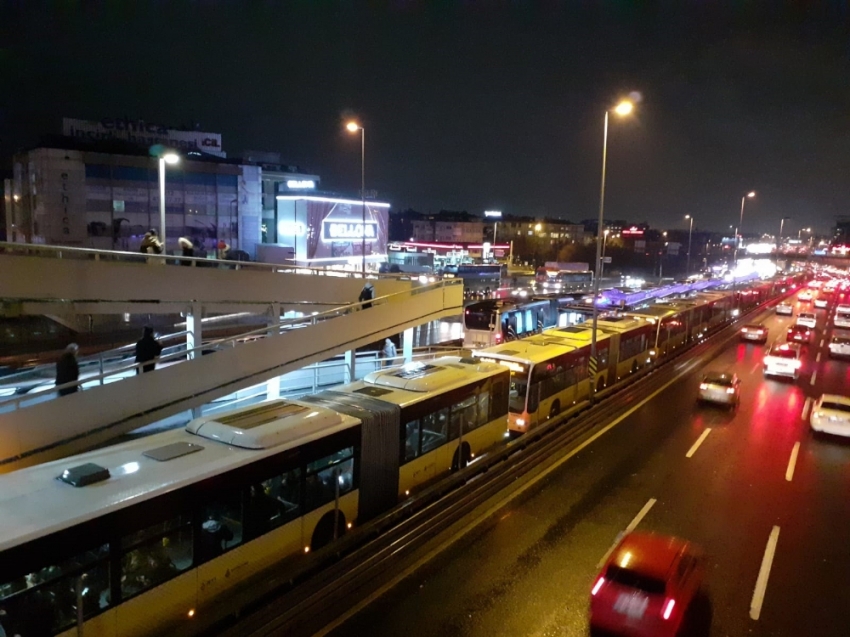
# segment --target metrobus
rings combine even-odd
[[[567,324],[567,315],[560,310],[575,301],[572,296],[562,298],[539,298],[526,301],[491,299],[473,303],[465,307],[463,316],[464,326],[464,346],[470,348],[485,347],[527,336],[547,328]]]
[[[102,637],[132,637],[170,632],[195,633],[220,618],[222,594],[272,566],[277,575],[297,572],[309,565],[310,553],[340,537],[350,528],[394,507],[409,492],[475,459],[506,435],[509,370],[475,359],[446,357],[372,373],[362,382],[296,400],[276,400],[191,421],[183,430],[173,430],[0,476],[0,624],[8,635],[76,635],[79,614],[85,633]]]
[[[464,283],[464,296],[468,299],[488,298],[493,293],[501,287],[502,277],[506,275],[507,266],[500,264],[461,264],[445,266],[442,270],[443,278],[462,278]]]
[[[593,285],[593,271],[557,270],[541,267],[536,270],[535,277],[535,281],[544,291],[557,292],[568,292],[590,290]]]

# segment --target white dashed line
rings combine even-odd
[[[618,535],[614,542],[597,565],[597,569],[603,566],[613,551],[619,543],[623,536],[633,531],[647,514],[656,502],[656,499],[652,498],[648,500],[648,501],[629,524],[623,532]]]
[[[798,440],[795,444],[792,450],[785,476],[786,481],[792,481],[795,468],[799,451],[800,443]]]
[[[811,397],[807,397],[804,405],[801,416],[802,420],[804,421],[808,420],[809,412],[813,401]]]
[[[813,387],[815,385],[817,376],[817,370],[815,370],[812,375],[810,383]]]
[[[820,343],[820,347],[823,347],[825,340],[823,339],[821,339]]]
[[[820,352],[819,351],[816,357],[816,362],[820,362],[821,360],[822,353]]]
[[[686,458],[690,458],[692,457],[709,434],[711,429],[707,427],[701,435],[686,454]]]
[[[751,602],[750,611],[750,618],[754,620],[758,620],[760,616],[761,610],[765,595],[769,576],[776,549],[780,529],[778,526],[774,526],[770,534],[765,551]]]

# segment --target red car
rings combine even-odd
[[[590,620],[591,634],[602,632],[631,637],[673,637],[679,631],[688,609],[700,590],[705,570],[703,553],[698,547],[684,540],[647,533],[630,533],[623,538],[612,553],[592,587],[590,603]]]
[[[794,325],[787,329],[786,342],[807,343],[811,342],[811,331],[809,327],[801,325]]]

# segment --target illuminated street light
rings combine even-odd
[[[534,229],[536,232],[540,232],[542,228],[542,224],[541,223],[537,223],[534,227]]]
[[[592,303],[592,320],[591,361],[593,370],[591,374],[590,393],[591,402],[594,400],[596,389],[597,342],[598,316],[598,302],[601,273],[602,251],[604,239],[604,204],[606,180],[608,127],[609,113],[612,110],[619,116],[626,116],[632,113],[634,109],[634,103],[629,100],[621,100],[614,108],[605,109],[603,127],[603,147],[601,180],[599,214],[597,227],[596,248],[596,260],[594,272],[594,281]]]
[[[165,189],[166,169],[165,171],[166,164],[173,165],[179,162],[180,158],[178,154],[171,150],[163,149],[158,156],[159,197],[160,219],[160,239],[162,243],[163,254],[167,254],[166,215]]]
[[[685,215],[685,219],[690,221],[689,222],[688,249],[687,253],[686,272],[686,278],[690,273],[691,245],[692,234],[694,219],[692,215]]]
[[[361,190],[362,212],[362,226],[361,230],[362,236],[362,265],[361,269],[363,278],[365,279],[366,273],[366,218],[365,187],[365,128],[355,121],[351,121],[346,124],[346,129],[351,133],[361,132]]]
[[[739,233],[742,241],[743,229],[743,219],[745,204],[747,198],[753,198],[757,195],[755,191],[751,191],[741,198],[741,206],[739,224],[736,231],[735,239],[734,263],[737,268],[739,242]]]

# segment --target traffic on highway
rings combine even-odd
[[[687,373],[679,382],[652,393],[523,495],[505,505],[477,529],[452,543],[432,561],[422,563],[320,634],[339,635],[587,635],[591,625],[625,635],[744,635],[846,635],[846,610],[850,597],[850,574],[845,567],[850,551],[838,532],[850,523],[850,501],[846,498],[850,461],[850,363],[831,344],[849,335],[834,324],[838,307],[850,299],[846,278],[820,277],[799,295],[790,298],[791,316],[767,309],[755,322],[769,335],[765,344],[740,338],[702,369]],[[775,375],[765,361],[772,352],[791,352],[793,374]],[[810,341],[790,344],[799,315],[816,315]],[[719,394],[705,388],[707,379],[724,386]],[[824,308],[813,305],[820,298],[828,301]]]

